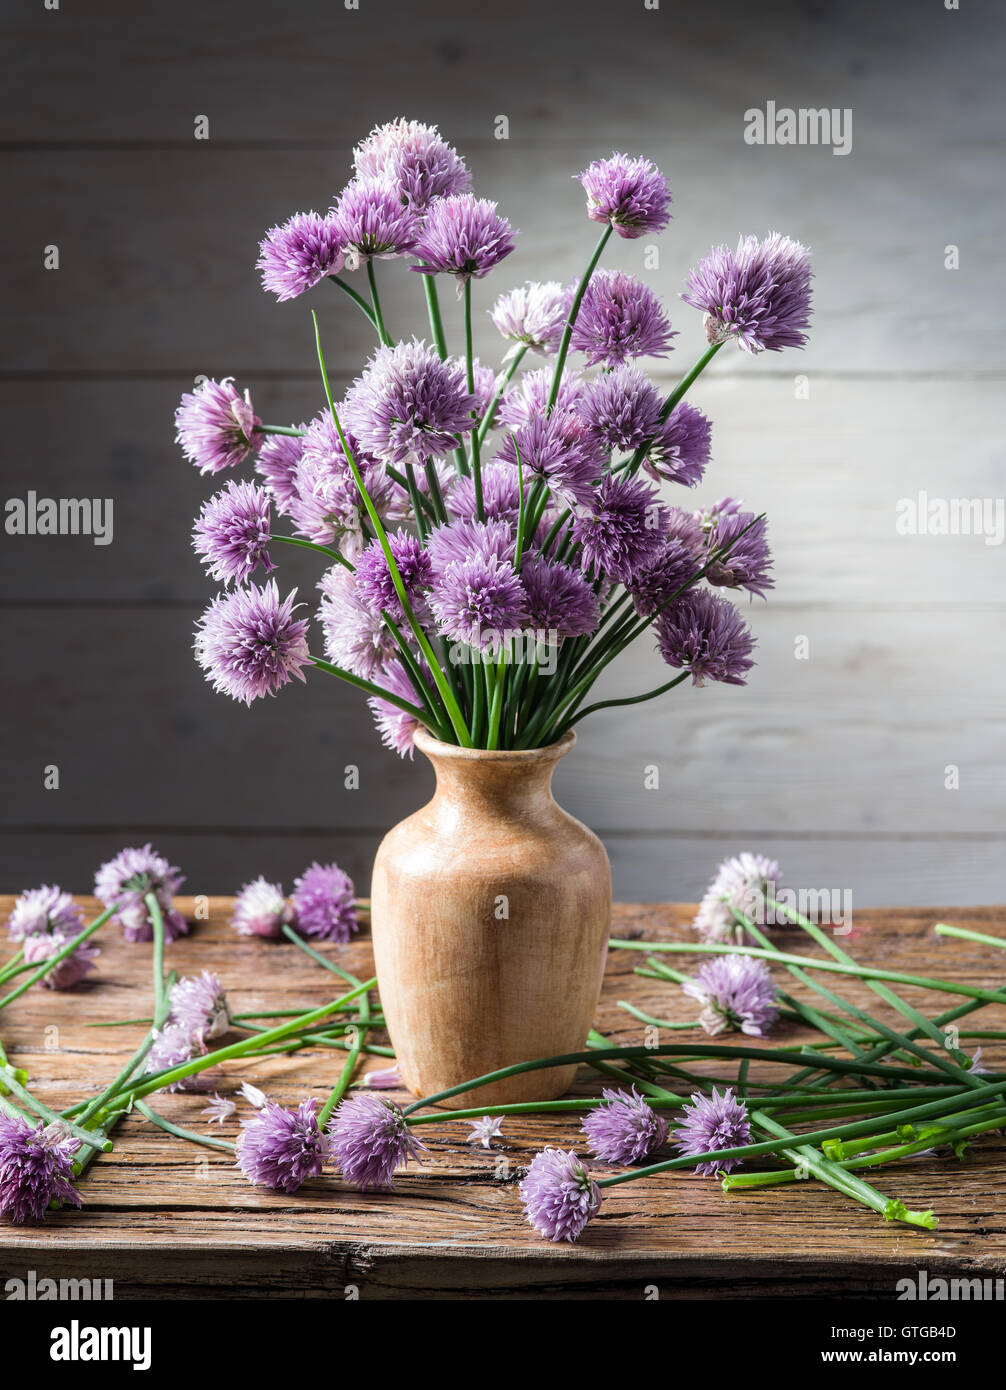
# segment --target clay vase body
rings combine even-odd
[[[434,764],[438,784],[432,801],[388,832],[377,853],[372,882],[372,930],[380,997],[402,1079],[415,1096],[427,1096],[513,1063],[584,1049],[598,1001],[610,929],[611,881],[606,849],[591,831],[560,808],[550,793],[554,766],[576,741],[572,732],[550,747],[525,751],[487,751],[447,745],[420,730],[415,744]],[[445,1103],[454,1108],[557,1098],[567,1089],[577,1068],[568,1066],[524,1073],[454,1097]]]

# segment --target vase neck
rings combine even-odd
[[[459,749],[428,738],[418,744],[433,764],[436,775],[436,790],[433,805],[437,811],[452,814],[488,815],[510,819],[530,820],[549,813],[556,806],[550,789],[555,765],[573,744],[571,737],[547,748],[512,753]]]

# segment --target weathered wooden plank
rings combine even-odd
[[[289,1198],[248,1186],[225,1154],[195,1149],[133,1119],[127,1122],[116,1151],[95,1163],[84,1184],[85,1210],[57,1213],[44,1228],[5,1228],[0,1243],[0,1278],[24,1277],[25,1272],[115,1278],[117,1297],[183,1297],[211,1289],[213,1297],[295,1296],[314,1291],[345,1298],[347,1285],[357,1284],[362,1297],[400,1297],[409,1290],[467,1297],[562,1296],[639,1298],[644,1284],[656,1282],[663,1297],[712,1296],[729,1286],[733,1295],[871,1293],[891,1297],[896,1280],[923,1267],[936,1273],[1002,1274],[1006,1263],[1001,1211],[1002,1139],[980,1141],[964,1161],[920,1156],[884,1173],[878,1184],[914,1205],[934,1204],[942,1220],[939,1234],[891,1226],[812,1183],[794,1191],[725,1198],[716,1182],[683,1175],[614,1188],[578,1246],[559,1250],[538,1239],[523,1223],[515,1188],[521,1169],[543,1143],[582,1144],[576,1119],[539,1116],[506,1121],[503,1145],[491,1154],[463,1142],[469,1126],[448,1118],[423,1129],[428,1151],[396,1181],[392,1194],[361,1194],[328,1175]],[[87,1029],[86,1021],[144,1014],[150,1007],[148,952],[105,932],[99,976],[70,996],[33,991],[4,1013],[4,1045],[48,1103],[61,1105],[98,1087],[136,1043],[139,1029]],[[326,975],[288,944],[235,940],[225,925],[228,903],[214,899],[209,921],[169,948],[169,965],[183,973],[219,971],[235,1008],[313,1006],[331,991]],[[948,978],[980,983],[1000,977],[1001,963],[994,949],[931,937],[936,912],[864,913],[855,952],[861,959],[909,967],[923,959]],[[626,997],[664,1017],[685,1019],[692,1004],[677,988],[636,977],[628,952],[612,954],[597,1025],[616,1041],[633,1041],[640,1027],[615,1004]],[[282,1103],[325,1092],[334,1076],[333,1054],[307,1053],[245,1067],[230,1063],[219,1089],[227,1094],[247,1075]],[[692,907],[617,906],[615,932],[679,938]],[[199,1097],[160,1097],[158,1107],[181,1123],[202,1129]],[[953,910],[959,923],[1002,935],[1006,922],[1000,909]],[[362,976],[370,971],[366,933],[347,948],[327,948],[340,963]],[[876,1010],[876,1001],[856,982],[841,982],[843,994]],[[575,1090],[584,1097],[598,1093],[598,1082],[583,1072]],[[799,1044],[799,1032],[785,1025],[775,1039]],[[803,945],[802,934],[785,932],[786,942]]]
[[[909,378],[873,380],[811,375],[808,399],[796,399],[793,377],[759,378],[724,374],[718,360],[689,397],[712,419],[714,452],[705,482],[693,491],[668,485],[664,495],[674,504],[693,508],[730,493],[769,515],[778,582],[771,604],[981,605],[1006,601],[1002,540],[996,543],[994,499],[1001,495],[999,382],[991,378],[926,382],[926,411],[919,411],[919,382]],[[0,590],[6,603],[51,601],[206,602],[212,589],[190,547],[191,524],[199,506],[221,481],[198,476],[173,443],[172,412],[187,381],[57,382],[0,382],[0,407],[7,435],[6,497],[112,497],[114,528],[112,544],[96,545],[86,536],[29,536],[0,534]],[[989,535],[898,534],[899,504],[905,499],[917,505],[920,491],[930,499],[988,498]],[[246,380],[262,418],[277,424],[309,418],[321,408],[321,388],[313,381],[279,382],[252,375]],[[314,557],[275,546],[281,581],[310,592],[322,569]],[[961,418],[968,420],[968,448],[960,450]],[[73,421],[74,447],[67,447],[67,421]],[[668,384],[666,367],[654,376]]]

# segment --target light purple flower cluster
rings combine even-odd
[[[163,920],[165,941],[169,942],[188,932],[188,924],[173,904],[173,896],[185,881],[178,868],[171,865],[148,844],[141,847],[128,847],[100,867],[95,878],[94,893],[106,906],[116,908],[111,920],[122,925],[126,939],[133,942],[153,940],[154,930],[150,909],[144,898],[149,893],[153,893],[160,908]]]
[[[530,279],[497,295],[488,316],[506,344],[500,371],[475,356],[467,305],[464,359],[449,355],[450,319],[439,311],[437,276],[455,276],[460,295],[511,257],[517,234],[495,202],[472,194],[469,169],[435,126],[404,117],[376,126],[353,151],[353,171],[328,213],[298,212],[265,234],[258,259],[264,286],[282,300],[294,298],[336,276],[378,333],[378,346],[341,399],[298,428],[265,425],[231,378],[204,380],[183,398],[176,415],[178,441],[195,466],[212,475],[253,457],[256,482],[233,482],[203,504],[193,541],[212,578],[225,587],[200,620],[194,641],[197,660],[216,689],[248,704],[304,676],[311,663],[363,685],[383,743],[411,757],[418,729],[468,731],[503,748],[560,735],[559,720],[579,717],[585,691],[610,656],[650,624],[664,660],[694,683],[745,683],[755,640],[724,590],[764,596],[773,586],[766,520],[730,497],[693,512],[667,505],[665,485],[696,487],[712,453],[710,420],[682,396],[714,354],[708,351],[669,396],[643,369],[643,358],[666,358],[678,337],[655,290],[638,275],[597,264],[612,233],[629,240],[660,232],[670,223],[672,190],[650,159],[616,152],[579,172],[589,218],[606,228],[585,277],[574,284]],[[799,242],[774,234],[714,249],[690,274],[682,299],[702,311],[710,344],[734,338],[749,352],[804,345],[810,309],[810,255]],[[338,555],[320,581],[317,609],[326,661],[311,659],[307,614],[270,579],[253,584],[257,568],[273,569],[276,518],[287,518],[294,540]],[[376,284],[383,260],[398,260],[425,277],[432,341],[389,339]],[[235,917],[246,934],[275,934],[288,911],[276,887],[262,880],[246,887]],[[543,644],[567,643],[560,678],[582,686],[568,702],[546,700],[537,682]],[[487,662],[499,671],[482,682],[456,678],[449,666]],[[340,276],[366,263],[370,293],[361,297]],[[531,351],[549,360],[543,368],[517,371]],[[511,699],[517,681],[528,698]]]
[[[237,1166],[251,1183],[292,1194],[298,1191],[306,1180],[321,1174],[326,1156],[325,1140],[320,1130],[316,1112],[317,1102],[312,1098],[301,1101],[295,1111],[268,1100],[253,1118],[243,1123],[236,1145]]]
[[[770,925],[774,918],[767,908],[766,898],[779,898],[781,870],[778,862],[763,855],[743,852],[723,860],[703,898],[693,924],[698,934],[707,940],[744,944],[748,939],[744,928],[735,915],[735,910],[760,926]]]
[[[674,1131],[675,1145],[684,1155],[693,1156],[741,1147],[750,1142],[751,1134],[745,1103],[734,1096],[732,1086],[721,1092],[713,1087],[709,1096],[697,1091],[683,1110],[684,1123]],[[695,1172],[704,1175],[715,1175],[719,1172],[729,1172],[741,1162],[740,1158],[700,1161],[695,1167]]]
[[[623,1164],[641,1161],[663,1144],[667,1134],[667,1123],[632,1086],[630,1092],[604,1089],[602,1093],[605,1104],[589,1112],[582,1123],[595,1157],[605,1162]]]
[[[358,929],[355,906],[355,889],[352,879],[335,863],[323,865],[315,861],[295,880],[292,898],[296,930],[303,935],[314,939],[347,942]]]
[[[779,1015],[777,992],[764,959],[741,955],[724,955],[705,962],[698,970],[695,978],[684,981],[681,986],[683,991],[704,1005],[698,1021],[706,1032],[714,1036],[728,1029],[735,1029],[752,1036],[766,1036]]]
[[[601,1203],[600,1189],[591,1177],[587,1164],[573,1152],[546,1147],[534,1158],[520,1186],[520,1193],[528,1223],[541,1234],[554,1242],[574,1242],[582,1232],[588,1221],[597,1214]]]
[[[223,1036],[231,1027],[231,1017],[226,995],[217,976],[205,970],[199,976],[184,977],[176,982],[169,991],[170,1022],[184,1027],[191,1034],[197,1034],[204,1042]]]
[[[328,1135],[331,1158],[346,1179],[364,1191],[390,1187],[394,1173],[424,1148],[411,1131],[399,1106],[386,1097],[363,1093],[342,1101],[336,1109],[329,1124]]]
[[[19,1224],[44,1221],[51,1202],[56,1201],[81,1207],[81,1199],[72,1181],[74,1157],[81,1144],[61,1121],[31,1123],[22,1116],[7,1114],[0,1108],[0,1216]]]
[[[24,961],[29,964],[40,965],[66,949],[84,929],[83,913],[71,896],[55,885],[44,885],[36,889],[26,890],[16,900],[6,925],[12,940],[21,941]],[[42,976],[43,986],[59,990],[71,988],[93,970],[100,950],[89,942],[84,942]]]
[[[282,935],[282,927],[292,921],[293,910],[286,900],[279,884],[271,883],[262,875],[256,879],[243,885],[234,902],[231,924],[239,935],[276,938]]]

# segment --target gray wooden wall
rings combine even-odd
[[[322,675],[248,711],[211,692],[190,658],[191,627],[211,590],[189,548],[190,519],[213,485],[184,463],[172,441],[172,407],[197,373],[234,374],[270,421],[300,419],[320,407],[307,302],[276,306],[252,271],[259,235],[296,208],[325,208],[347,177],[351,145],[375,123],[401,113],[438,122],[471,163],[478,192],[495,197],[522,233],[517,253],[475,292],[479,309],[524,277],[572,279],[595,240],[573,172],[615,147],[655,157],[675,188],[675,220],[660,241],[660,267],[643,271],[644,240],[616,245],[608,262],[644,274],[669,298],[710,243],[777,228],[813,246],[817,279],[814,339],[807,352],[751,358],[725,349],[692,398],[714,418],[714,462],[698,499],[734,493],[770,513],[779,585],[770,603],[751,608],[762,660],[747,689],[679,690],[665,702],[595,718],[556,778],[560,800],[604,835],[624,899],[694,898],[723,853],[749,847],[777,854],[791,883],[851,890],[858,904],[989,902],[1004,898],[1004,549],[974,536],[899,536],[894,525],[899,498],[1003,496],[1003,15],[992,0],[785,3],[644,6],[643,0],[514,0],[488,7],[455,0],[362,0],[355,11],[334,0],[174,0],[170,3],[5,1],[1,146],[7,206],[0,227],[5,330],[0,364],[4,496],[114,497],[115,542],[0,535],[3,777],[0,885],[16,890],[45,879],[86,890],[95,864],[122,845],[151,839],[187,870],[192,892],[228,891],[259,872],[288,879],[314,856],[338,858],[365,886],[379,834],[428,795],[430,774],[383,751],[358,696]],[[745,144],[743,112],[772,99],[780,106],[852,108],[853,151]],[[339,380],[353,374],[371,347],[361,318],[326,284],[313,294]],[[393,330],[424,328],[416,281],[399,266],[381,271]],[[658,371],[669,382],[702,347],[699,315],[672,299],[678,350]],[[658,660],[643,648],[608,683],[619,694],[652,685]],[[317,575],[309,557],[283,557],[283,576],[310,591]],[[481,346],[491,361],[499,345],[486,319]],[[60,270],[43,270],[43,247],[56,244]],[[360,790],[343,788],[348,763],[360,766]],[[44,766],[59,766],[59,790],[43,788]],[[198,115],[209,117],[209,140],[192,138]],[[509,117],[509,140],[493,138],[498,115]],[[656,764],[660,787],[644,789],[644,768]],[[949,245],[959,247],[959,269],[944,268]]]

